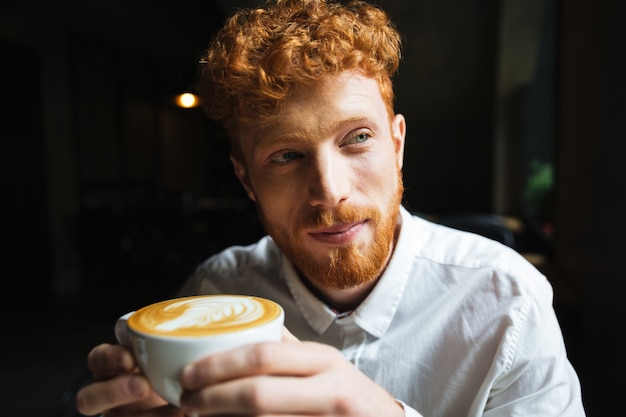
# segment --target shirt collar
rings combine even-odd
[[[293,265],[289,259],[283,254],[282,268],[287,284],[296,304],[300,310],[303,316],[310,326],[319,334],[323,334],[330,326],[336,318],[336,314],[327,306],[314,295],[311,292],[305,285],[298,276]]]
[[[372,291],[353,313],[352,316],[356,324],[364,330],[376,337],[382,337],[387,330],[400,303],[410,272],[414,234],[410,232],[411,214],[401,206],[400,213],[400,230],[393,254],[385,271]],[[305,319],[314,330],[320,334],[324,333],[337,318],[337,314],[311,293],[301,281],[290,261],[283,254],[283,271],[286,281],[294,299]]]

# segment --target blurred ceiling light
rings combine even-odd
[[[175,100],[177,105],[182,108],[193,108],[198,106],[199,104],[199,100],[198,98],[195,94],[187,92],[178,95]]]

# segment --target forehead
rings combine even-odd
[[[282,104],[279,113],[278,122],[262,128],[257,126],[240,126],[235,128],[234,135],[244,155],[250,156],[258,146],[262,146],[272,142],[290,139],[306,138],[310,140],[316,140],[346,126],[349,128],[353,125],[366,124],[368,128],[384,130],[389,128],[389,115],[379,88],[378,82],[374,79],[355,72],[345,72],[337,75],[327,76],[315,85],[298,87]]]
[[[302,86],[296,89],[282,104],[279,114],[279,121],[265,130],[269,132],[286,131],[297,129],[307,129],[314,130],[331,129],[338,124],[351,119],[358,119],[387,120],[386,108],[376,80],[353,72],[345,72],[335,76],[327,76],[314,86]]]
[[[305,85],[296,88],[290,96],[282,103],[281,110],[281,116],[302,107],[314,107],[323,105],[342,108],[359,107],[358,104],[361,103],[365,106],[374,106],[374,110],[380,105],[384,105],[379,86],[376,80],[353,71],[347,71],[336,75],[330,76],[326,76],[313,85],[309,86]]]

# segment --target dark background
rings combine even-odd
[[[234,7],[253,5],[255,1],[151,1],[4,1],[0,6],[0,47],[2,107],[0,114],[0,220],[3,285],[3,333],[0,352],[2,415],[61,416],[64,392],[84,375],[87,351],[96,343],[112,340],[112,324],[119,315],[142,304],[172,295],[200,261],[228,245],[251,243],[262,234],[254,209],[233,175],[223,134],[196,109],[180,109],[173,105],[173,96],[192,87],[198,57],[212,34]],[[454,214],[496,214],[516,231],[516,247],[544,271],[555,288],[555,306],[562,325],[570,357],[581,378],[584,399],[589,416],[624,415],[625,334],[626,274],[622,265],[626,246],[626,64],[624,54],[626,3],[618,1],[500,0],[380,0],[406,38],[403,62],[396,80],[397,110],[408,118],[405,164],[406,206],[413,211],[440,220]]]

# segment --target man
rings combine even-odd
[[[136,371],[134,359],[126,348],[104,344],[94,348],[87,359],[97,381],[78,392],[77,407],[84,414],[160,416],[204,415],[445,416],[584,416],[579,381],[568,360],[551,303],[552,292],[546,278],[513,251],[488,239],[442,227],[410,215],[401,205],[403,190],[401,175],[406,127],[404,117],[394,113],[391,80],[400,60],[400,38],[383,11],[361,2],[344,6],[328,1],[281,0],[265,9],[239,11],[213,41],[202,63],[200,87],[208,116],[222,122],[230,137],[234,170],[257,209],[268,235],[253,246],[231,248],[205,261],[183,288],[180,295],[204,293],[240,293],[257,295],[278,301],[286,310],[286,333],[281,343],[253,345],[208,357],[184,368],[181,410],[168,405],[151,391],[147,381]]]

